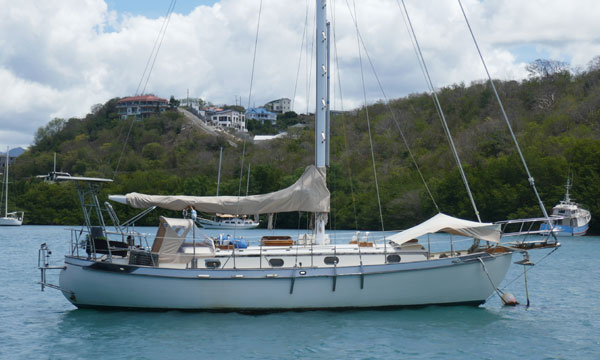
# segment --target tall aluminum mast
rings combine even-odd
[[[327,42],[328,44],[327,31],[326,8],[326,0],[316,0],[317,14],[316,19],[317,23],[316,28],[316,102],[315,116],[316,120],[315,131],[316,140],[315,163],[316,167],[320,169],[325,169],[327,157],[326,152],[328,143],[326,124],[328,108],[327,83],[328,71]]]
[[[329,67],[328,46],[328,29],[326,15],[326,0],[316,0],[316,60],[315,64],[316,68],[316,93],[315,126],[315,164],[325,177],[326,173],[326,166],[328,163],[328,150],[329,134],[327,126],[329,107],[328,76]],[[317,213],[315,221],[315,242],[318,244],[323,244],[325,238],[324,233],[327,220],[327,213]]]

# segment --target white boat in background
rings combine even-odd
[[[59,289],[71,303],[80,308],[169,309],[223,311],[257,311],[386,307],[437,304],[481,304],[498,289],[508,270],[514,252],[522,253],[524,258],[519,264],[530,265],[527,250],[541,248],[556,248],[561,245],[548,237],[526,238],[529,232],[506,233],[506,226],[515,225],[520,229],[529,229],[525,224],[539,219],[515,220],[498,224],[463,220],[440,213],[412,228],[392,234],[357,233],[344,241],[332,240],[325,230],[330,210],[330,193],[327,187],[326,174],[329,163],[329,86],[326,75],[329,68],[327,8],[325,0],[316,0],[316,59],[315,164],[307,167],[301,177],[289,187],[272,193],[246,196],[216,196],[212,197],[138,194],[112,195],[108,199],[139,209],[162,208],[177,211],[192,208],[200,212],[230,214],[270,214],[282,212],[308,212],[314,215],[314,226],[310,233],[291,232],[290,236],[264,236],[258,241],[247,246],[235,240],[226,243],[205,235],[191,220],[161,217],[157,232],[154,236],[137,232],[131,226],[139,216],[122,224],[108,201],[102,206],[98,198],[100,185],[113,180],[49,175],[48,181],[76,181],[81,206],[85,216],[84,229],[71,229],[69,251],[65,256],[63,265],[54,267],[48,265],[49,248],[43,243],[39,251],[40,285]],[[448,237],[448,250],[432,251],[426,236],[440,231],[465,237],[469,241],[461,246],[452,236]],[[59,285],[47,282],[46,273],[50,269],[60,269]],[[110,232],[103,217],[105,211],[109,214],[116,230]],[[516,235],[509,244],[501,243],[501,238]]]
[[[245,215],[241,215],[221,214],[217,213],[212,219],[208,219],[200,217],[190,216],[189,209],[184,209],[184,217],[190,217],[199,225],[206,229],[236,230],[234,229],[242,230],[253,229],[259,226],[259,221],[254,221],[250,219]],[[221,146],[220,151],[218,170],[216,196],[219,197],[219,191],[223,150],[223,149]],[[250,172],[250,168],[249,166],[246,190],[246,197],[248,194],[249,180]]]
[[[588,229],[591,218],[591,212],[575,202],[570,198],[569,191],[572,185],[569,177],[567,180],[565,198],[553,207],[551,216],[552,224],[552,228],[555,233],[560,236],[584,236]],[[548,224],[541,224],[540,230],[548,230]]]
[[[24,218],[24,211],[18,211],[8,212],[8,183],[9,165],[10,159],[8,147],[7,149],[5,163],[4,180],[4,196],[5,194],[4,203],[4,216],[0,218],[0,226],[21,226]]]
[[[207,219],[203,218],[197,218],[196,223],[200,225],[206,229],[224,229],[222,230],[237,229],[242,230],[249,229],[253,229],[259,226],[259,222],[250,219],[245,217],[240,217],[232,215],[222,214],[217,214],[214,220]]]

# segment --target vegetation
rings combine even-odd
[[[136,192],[162,194],[215,195],[220,148],[224,147],[220,195],[234,195],[245,191],[248,163],[251,167],[249,194],[256,194],[277,190],[292,184],[313,160],[313,118],[289,113],[279,117],[277,127],[306,122],[308,128],[294,130],[289,136],[263,144],[230,145],[224,138],[208,135],[187,123],[177,112],[171,111],[143,120],[120,119],[115,112],[115,98],[82,119],[54,119],[36,133],[35,142],[18,160],[11,172],[18,180],[10,192],[18,208],[25,211],[28,224],[73,224],[82,222],[75,191],[68,184],[48,185],[33,176],[47,173],[53,167],[53,153],[57,153],[59,170],[78,175],[114,178],[115,182],[104,188],[103,195]],[[540,194],[548,210],[563,197],[568,171],[573,174],[572,196],[592,211],[591,232],[600,234],[600,154],[600,59],[596,59],[584,72],[572,73],[564,63],[538,61],[529,65],[530,78],[521,82],[503,80],[495,82]],[[384,225],[386,229],[404,228],[434,215],[437,210],[424,187],[399,133],[401,129],[441,211],[461,218],[474,219],[475,215],[458,172],[431,98],[425,94],[415,94],[390,102],[393,115],[383,103],[371,104],[369,111]],[[483,220],[494,221],[514,217],[541,216],[540,210],[492,91],[486,82],[477,82],[470,85],[458,84],[441,89],[438,94]],[[364,108],[353,112],[332,115],[331,166],[328,172],[329,187],[332,193],[330,225],[336,228],[381,229]],[[306,214],[277,214],[276,226],[281,227],[306,227],[308,222]],[[116,204],[116,210],[124,220],[137,211]],[[161,210],[147,220],[153,226],[158,214],[179,215]],[[254,124],[248,124],[252,129],[263,131]],[[242,162],[243,147],[246,155]]]

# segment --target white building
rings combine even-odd
[[[277,113],[283,113],[291,111],[291,100],[287,98],[282,98],[280,99],[271,101],[264,105],[264,108],[270,111]]]
[[[144,95],[142,96],[127,97],[118,101],[116,107],[117,113],[123,118],[130,116],[135,116],[143,118],[149,117],[150,115],[160,113],[164,111],[168,108],[169,104],[168,100],[151,95]]]
[[[211,124],[215,126],[219,126],[225,128],[232,128],[236,129],[240,131],[246,131],[245,120],[245,116],[244,114],[234,110],[223,110],[214,113],[211,115],[210,120]]]
[[[264,141],[268,141],[285,137],[288,134],[285,132],[283,132],[276,135],[255,135],[253,139],[254,142],[256,143]]]

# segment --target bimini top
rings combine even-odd
[[[183,210],[192,205],[198,211],[210,213],[239,214],[258,214],[299,211],[310,212],[330,212],[330,194],[327,188],[324,174],[312,165],[307,167],[302,176],[290,187],[274,192],[266,194],[246,196],[219,196],[209,197],[174,195],[149,195],[137,193],[131,193],[124,195],[110,195],[108,199],[123,203],[135,208],[148,208],[154,206],[172,210]]]
[[[471,237],[487,241],[499,242],[501,235],[501,225],[497,224],[476,222],[452,217],[442,213],[438,214],[426,221],[418,225],[388,237],[387,239],[395,243],[400,245],[408,241],[430,233],[435,233],[441,231],[453,234]]]

